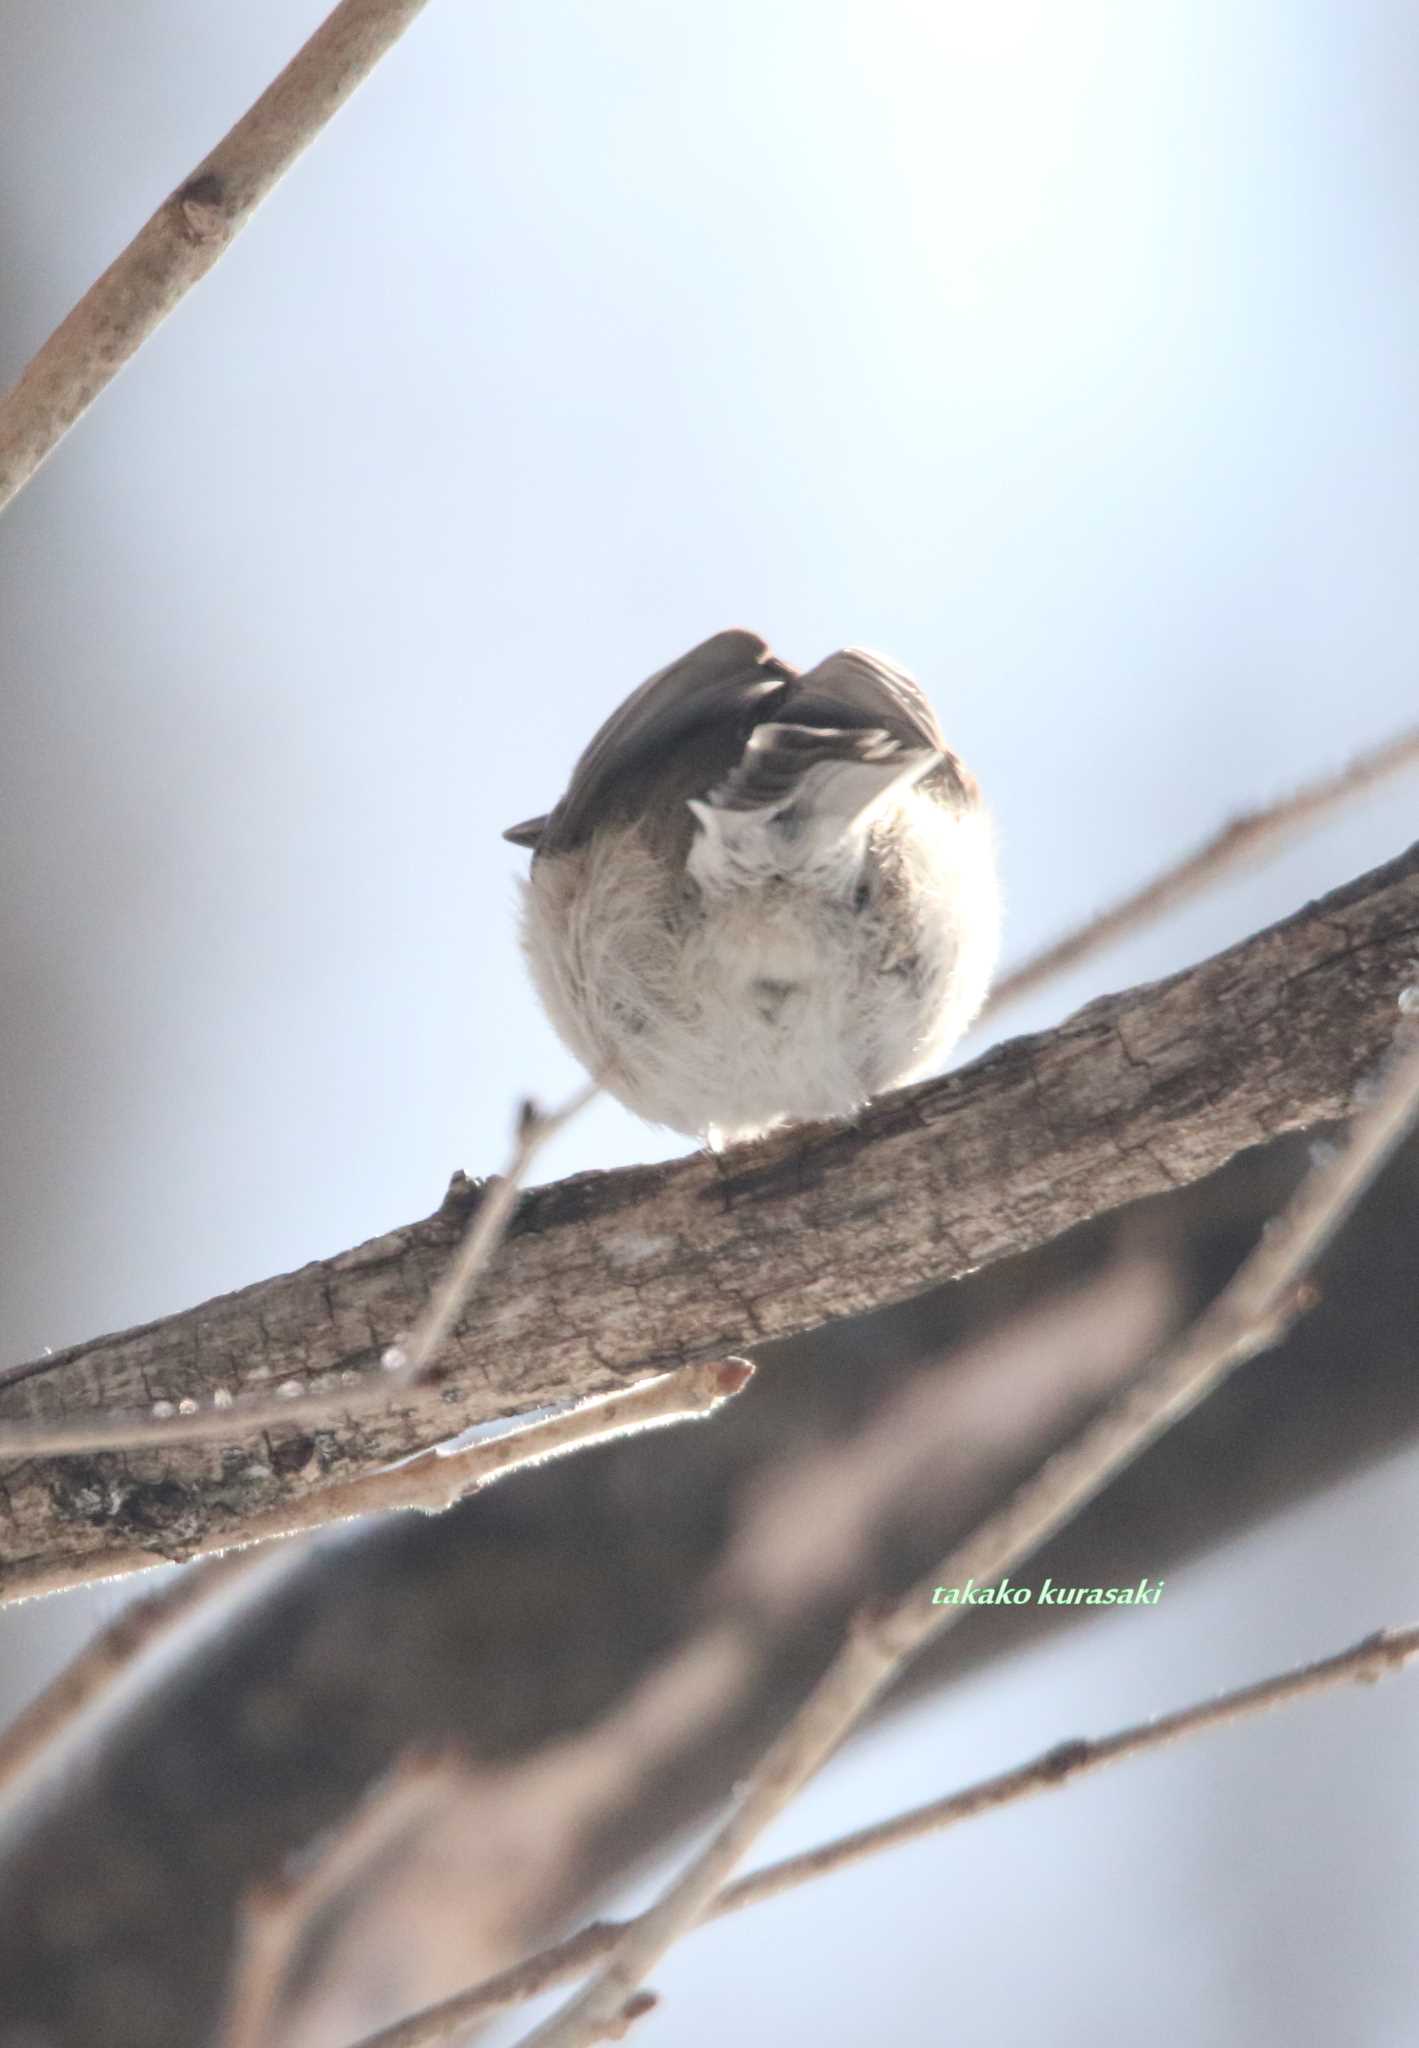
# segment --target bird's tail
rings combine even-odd
[[[704,798],[689,801],[700,829],[690,855],[690,871],[701,881],[717,879],[745,881],[821,867],[835,869],[859,863],[869,827],[884,808],[943,760],[935,749],[908,746],[881,728],[839,729],[766,722],[753,729],[736,769]]]

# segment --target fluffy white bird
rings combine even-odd
[[[567,792],[551,813],[512,828],[503,836],[534,851],[525,904],[524,943],[537,989],[562,1040],[613,1095],[642,1117],[719,1146],[791,1120],[840,1119],[941,1061],[980,1009],[996,959],[1000,914],[992,828],[974,779],[947,746],[931,707],[914,679],[878,654],[847,648],[802,674],[772,655],[760,637],[737,628],[719,633],[640,685],[597,733],[577,763]]]

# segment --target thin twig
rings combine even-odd
[[[1111,1764],[1348,1683],[1372,1683],[1403,1669],[1419,1655],[1419,1627],[1376,1632],[1348,1650],[1100,1738],[1062,1741],[1032,1760],[940,1798],[769,1865],[720,1890],[698,1924],[735,1913],[880,1853],[1060,1786]],[[540,1995],[583,1974],[612,1951],[637,1921],[597,1922],[474,1986],[361,2040],[354,2048],[440,2048],[457,2032],[503,2008]]]
[[[409,1509],[440,1513],[511,1469],[545,1461],[595,1441],[626,1436],[650,1427],[711,1413],[743,1389],[755,1371],[747,1360],[736,1358],[681,1368],[608,1396],[588,1399],[567,1412],[476,1442],[450,1454],[432,1450],[393,1468],[307,1498],[312,1507],[332,1496],[334,1516]]]
[[[159,1590],[132,1603],[97,1634],[76,1658],[27,1706],[0,1736],[0,1790],[7,1790],[157,1641],[190,1617],[193,1611],[258,1561],[247,1554],[233,1553],[181,1572]]]
[[[758,1835],[817,1771],[912,1655],[966,1610],[931,1603],[935,1584],[988,1586],[1037,1548],[1172,1423],[1190,1410],[1245,1359],[1275,1342],[1303,1305],[1302,1278],[1404,1134],[1419,1109],[1419,1048],[1406,1052],[1373,1107],[1357,1119],[1341,1152],[1313,1172],[1228,1286],[1196,1324],[1104,1412],[901,1600],[859,1615],[837,1657],[754,1771],[744,1792],[714,1837],[633,1927],[589,1986],[525,2039],[525,2048],[583,2048],[600,2039],[660,1957],[699,1918]]]
[[[518,1116],[515,1144],[504,1174],[487,1182],[462,1243],[411,1334],[384,1354],[384,1370],[360,1384],[302,1394],[294,1382],[291,1395],[229,1396],[223,1405],[189,1411],[171,1401],[153,1404],[164,1411],[80,1411],[55,1422],[0,1422],[0,1457],[47,1456],[207,1441],[230,1442],[266,1429],[333,1422],[397,1406],[400,1392],[417,1385],[455,1326],[472,1289],[495,1254],[525,1178],[538,1154],[596,1095],[593,1082],[551,1113],[524,1102]]]
[[[481,1487],[515,1469],[653,1426],[710,1415],[745,1387],[754,1370],[746,1360],[732,1358],[681,1368],[609,1396],[589,1398],[565,1412],[472,1444],[448,1454],[433,1449],[386,1469],[313,1489],[274,1508],[249,1514],[236,1531],[217,1532],[195,1542],[182,1560],[227,1554],[296,1537],[338,1522],[372,1514],[404,1510],[443,1511]],[[0,1606],[154,1567],[154,1559],[141,1553],[119,1553],[74,1579],[57,1570],[15,1576],[0,1589]]]
[[[673,1656],[652,1663],[644,1675],[596,1723],[547,1749],[500,1784],[480,1785],[468,1841],[514,1843],[500,1904],[500,1923],[509,1933],[527,1921],[517,1916],[560,1888],[566,1869],[585,1859],[609,1815],[634,1812],[636,1800],[738,1712],[763,1679],[783,1614],[771,1573],[760,1577],[751,1561],[762,1540],[772,1550],[778,1542],[767,1500],[748,1499],[712,1590],[706,1620]],[[1052,1365],[1072,1384],[1077,1361],[1103,1357],[1114,1379],[1154,1343],[1166,1326],[1171,1298],[1161,1267],[1150,1260],[1116,1263],[1095,1283],[1016,1318],[1006,1331],[957,1353],[958,1370],[983,1377],[1016,1352],[1029,1358],[1042,1378]],[[828,1510],[800,1499],[796,1513],[811,1519],[831,1555],[841,1547],[835,1522],[860,1535],[861,1481],[840,1468],[820,1478],[833,1503]],[[920,1410],[898,1421],[928,1440],[933,1436],[930,1418]],[[828,1596],[837,1578],[832,1564],[813,1584],[814,1599]],[[883,1463],[881,1437],[863,1451],[868,1463]]]
[[[462,1244],[410,1338],[384,1361],[395,1368],[394,1387],[418,1383],[455,1325],[477,1279],[490,1262],[513,1211],[520,1189],[537,1155],[598,1094],[598,1082],[590,1080],[556,1111],[544,1112],[529,1100],[523,1102],[518,1118],[514,1151],[503,1176],[487,1186]]]
[[[369,1514],[409,1510],[439,1513],[510,1471],[650,1427],[711,1414],[746,1386],[755,1369],[744,1359],[730,1359],[681,1368],[612,1395],[587,1399],[564,1413],[484,1439],[447,1454],[434,1449],[382,1471],[319,1488],[283,1506],[248,1517],[234,1541],[240,1546],[270,1542]]]
[[[983,1020],[1203,890],[1229,870],[1259,853],[1277,851],[1287,839],[1386,779],[1419,764],[1419,727],[1412,727],[1364,753],[1337,772],[1307,784],[1269,806],[1242,814],[1220,828],[1209,840],[1129,896],[1025,960],[995,984],[980,1016]]]
[[[0,403],[0,510],[11,501],[99,394],[200,278],[211,269],[263,199],[427,4],[427,0],[342,0],[289,64],[193,173],[162,205],[56,329]]]
[[[236,1536],[222,1530],[189,1545],[186,1559],[277,1541],[356,1516],[401,1509],[442,1510],[483,1484],[523,1464],[538,1463],[590,1443],[714,1411],[745,1386],[754,1368],[733,1357],[678,1369],[617,1393],[580,1402],[572,1410],[442,1455],[431,1449],[390,1468],[311,1490],[278,1507],[248,1515]],[[454,1328],[472,1290],[494,1257],[524,1179],[538,1153],[595,1095],[592,1082],[554,1112],[544,1113],[525,1102],[519,1113],[514,1149],[504,1176],[488,1184],[458,1252],[406,1342],[386,1353],[387,1374],[365,1386],[285,1399],[229,1399],[229,1405],[188,1416],[75,1415],[58,1425],[17,1423],[0,1426],[0,1454],[88,1450],[99,1446],[238,1437],[256,1428],[318,1419],[329,1423],[397,1401],[397,1391],[419,1381]],[[152,1567],[154,1559],[145,1553],[122,1553],[76,1576],[59,1566],[11,1573],[0,1592],[0,1605]]]

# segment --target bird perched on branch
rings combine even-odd
[[[951,751],[917,682],[881,656],[853,647],[802,673],[775,657],[757,635],[737,629],[720,632],[640,685],[591,739],[557,807],[503,835],[534,853],[525,901],[524,944],[536,985],[559,1036],[609,1092],[642,1117],[718,1146],[790,1120],[841,1119],[942,1060],[981,1006],[996,957],[999,913],[992,830],[974,779]]]

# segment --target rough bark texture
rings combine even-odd
[[[1218,1291],[1306,1166],[1306,1141],[1293,1139],[1237,1160],[1219,1177],[1122,1212],[895,1310],[766,1348],[756,1382],[715,1424],[634,1439],[517,1476],[446,1516],[374,1523],[350,1541],[323,1542],[259,1604],[194,1641],[185,1660],[159,1664],[0,1835],[0,2038],[88,2048],[207,2048],[230,1954],[235,1900],[341,1817],[401,1750],[458,1738],[478,1760],[516,1762],[600,1721],[648,1667],[722,1604],[722,1567],[749,1500],[811,1459],[856,1445],[887,1403],[939,1369],[943,1354],[1002,1324],[1018,1307],[1101,1269],[1120,1247],[1151,1247],[1174,1258],[1185,1316]],[[1029,1576],[1087,1585],[1156,1576],[1419,1432],[1413,1289],[1419,1145],[1408,1146],[1323,1265],[1320,1303],[1286,1339],[1152,1449],[1040,1557]],[[899,1592],[1107,1393],[1100,1385],[1060,1389],[1050,1404],[1004,1377],[983,1439],[979,1389],[938,1419],[942,1450],[935,1480],[864,1527],[849,1579],[824,1593],[816,1579],[766,1624],[761,1682],[713,1740],[696,1735],[631,1806],[611,1796],[594,1840],[568,1851],[559,1888],[524,1929],[529,1943],[599,1892],[618,1869],[721,1798],[819,1672],[857,1602]],[[383,1999],[364,2014],[369,2026],[432,1994],[409,1920],[380,1903],[361,1923],[360,1938]],[[1086,1614],[1031,1606],[970,1619],[913,1678],[922,1687]],[[1392,1616],[1355,1613],[1349,1590],[1337,1608],[1316,1607],[1316,1641],[1340,1640]],[[468,1957],[481,1926],[464,1921]]]
[[[885,1099],[851,1128],[799,1130],[728,1154],[570,1179],[524,1196],[501,1254],[433,1382],[392,1411],[316,1432],[268,1433],[241,1448],[203,1446],[19,1461],[0,1484],[0,1586],[97,1574],[123,1560],[185,1557],[236,1535],[249,1515],[440,1440],[471,1423],[614,1387],[672,1364],[742,1350],[884,1306],[1053,1238],[1090,1217],[1210,1173],[1246,1146],[1341,1115],[1392,1044],[1400,989],[1419,980],[1419,845],[1402,857],[1192,970],[1091,1004],[1055,1031],[1007,1042],[968,1068]],[[413,1323],[478,1194],[460,1175],[436,1215],[334,1257],[150,1325],[17,1368],[0,1378],[0,1418],[46,1417],[258,1389],[336,1371],[377,1372],[380,1353]]]

